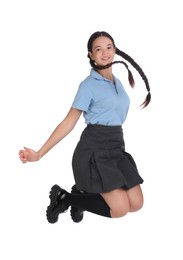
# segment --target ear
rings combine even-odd
[[[88,52],[88,56],[93,60],[94,60],[93,57],[92,52]]]

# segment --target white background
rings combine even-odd
[[[182,207],[182,136],[182,64],[183,54],[182,27],[183,23],[181,1],[159,0],[155,1],[141,0],[116,1],[101,0],[85,1],[81,0],[53,1],[42,0],[18,1],[1,0],[0,5],[0,126],[0,179],[0,258],[4,260],[76,259],[107,259],[143,260],[168,259],[183,260],[182,245],[183,218]],[[137,107],[144,99],[146,94],[145,85],[136,71],[131,68],[136,81],[136,88],[132,91],[128,85],[126,71],[122,65],[114,65],[114,73],[124,83],[131,98],[131,106],[127,120],[124,125],[126,148],[134,157],[144,181],[143,187],[145,202],[142,210],[119,219],[109,219],[86,212],[83,222],[77,224],[72,222],[68,212],[60,216],[58,223],[52,225],[47,222],[45,213],[49,200],[48,196],[51,186],[56,183],[69,190],[74,182],[71,165],[72,154],[81,132],[85,125],[82,117],[72,133],[68,136],[39,162],[22,165],[18,157],[18,150],[25,146],[38,150],[43,144],[60,121],[64,118],[70,107],[80,82],[89,74],[90,66],[87,57],[87,41],[91,34],[98,30],[105,30],[112,35],[118,48],[128,53],[141,65],[150,82],[152,97],[152,101],[147,109],[141,110]]]

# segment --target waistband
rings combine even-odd
[[[87,125],[82,134],[80,139],[80,143],[83,145],[87,145],[88,147],[95,148],[110,149],[122,147],[124,150],[124,146],[123,131],[121,126],[113,126],[93,125]]]
[[[92,129],[104,131],[110,131],[108,130],[113,131],[118,130],[122,130],[122,127],[119,125],[115,126],[107,125],[90,124],[89,123],[86,127],[87,129],[92,130]]]

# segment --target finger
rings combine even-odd
[[[23,157],[19,159],[23,162],[27,162],[28,160],[24,157]]]
[[[26,158],[24,153],[23,152],[19,155],[19,159],[22,161],[27,161],[27,158]]]
[[[23,164],[27,163],[27,161],[22,161],[22,165]]]
[[[20,153],[19,151],[19,156],[23,157],[25,155],[25,151],[21,151]]]
[[[24,147],[25,151],[31,151],[31,149],[27,147]]]

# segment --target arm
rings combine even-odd
[[[20,150],[19,153],[19,157],[22,162],[23,163],[37,161],[39,160],[47,153],[58,143],[67,135],[71,132],[74,127],[79,119],[82,112],[82,111],[77,109],[71,108],[64,120],[57,126],[48,139],[40,149],[38,152],[37,150],[37,152],[29,148],[25,147],[24,146],[24,150]]]

